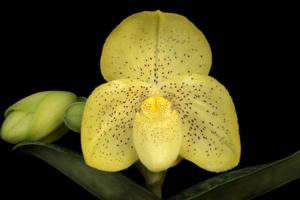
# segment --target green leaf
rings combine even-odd
[[[26,143],[22,143],[15,146],[14,149],[18,149],[27,154],[37,157],[51,165],[64,174],[98,198],[104,200],[120,200],[125,199],[138,200],[142,199],[147,200],[158,200],[158,198],[153,195],[143,188],[124,176],[120,173],[115,172],[115,173],[99,171],[88,166],[84,163],[82,156],[77,153],[71,151],[54,145],[41,143],[37,142],[28,142]]]
[[[64,122],[67,127],[71,130],[75,132],[80,133],[81,129],[81,124],[83,112],[85,106],[85,102],[83,101],[79,101],[81,102],[76,102],[71,104],[66,110],[64,116]]]
[[[294,180],[300,177],[300,151],[299,151],[290,156],[271,163],[242,169],[225,173],[202,182],[189,188],[169,199],[170,200],[207,200],[217,199],[230,200],[252,199],[265,193],[277,188]]]

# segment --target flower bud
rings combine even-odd
[[[75,132],[80,133],[81,129],[81,124],[83,112],[85,106],[85,102],[84,101],[80,101],[78,102],[73,103],[66,109],[65,113],[64,118],[65,125],[71,130]]]
[[[24,141],[41,141],[50,143],[59,138],[66,133],[67,129],[64,124],[63,120],[65,111],[67,107],[77,99],[76,95],[70,92],[60,91],[45,91],[43,92],[39,92],[22,99],[9,107],[5,112],[5,120],[2,125],[1,130],[1,138],[7,142],[15,144]]]

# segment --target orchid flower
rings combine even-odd
[[[149,171],[158,172],[166,170],[174,165],[179,160],[183,158],[208,171],[219,172],[229,170],[238,164],[241,150],[236,111],[232,100],[226,88],[216,80],[208,75],[211,65],[212,59],[210,47],[203,33],[187,19],[181,15],[159,11],[151,12],[147,11],[135,14],[127,18],[116,27],[107,39],[102,50],[101,63],[101,71],[104,77],[108,82],[97,87],[88,98],[84,111],[81,132],[81,140],[83,153],[85,161],[89,166],[106,171],[119,171],[127,168],[139,160]]]

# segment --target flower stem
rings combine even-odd
[[[162,186],[164,182],[165,176],[167,171],[157,172],[157,173],[149,171],[146,167],[141,164],[143,163],[137,162],[135,165],[139,171],[143,176],[145,180],[145,184],[147,189],[152,193],[160,198],[162,197]]]

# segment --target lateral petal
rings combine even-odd
[[[240,157],[240,142],[237,118],[235,108],[232,100],[226,88],[216,80],[209,76],[192,74],[193,75],[186,75],[178,76],[161,84],[160,87],[165,98],[170,99],[175,109],[180,114],[184,129],[183,136],[183,140],[180,155],[184,158],[209,171],[219,172],[228,170],[234,167],[238,164]]]
[[[114,81],[101,85],[95,89],[88,99],[84,111],[81,132],[81,141],[84,158],[87,164],[95,168],[106,171],[118,171],[127,168],[137,160],[137,155],[134,149],[132,139],[133,118],[138,110],[142,101],[150,95],[152,89],[149,84],[135,80],[125,79]]]

